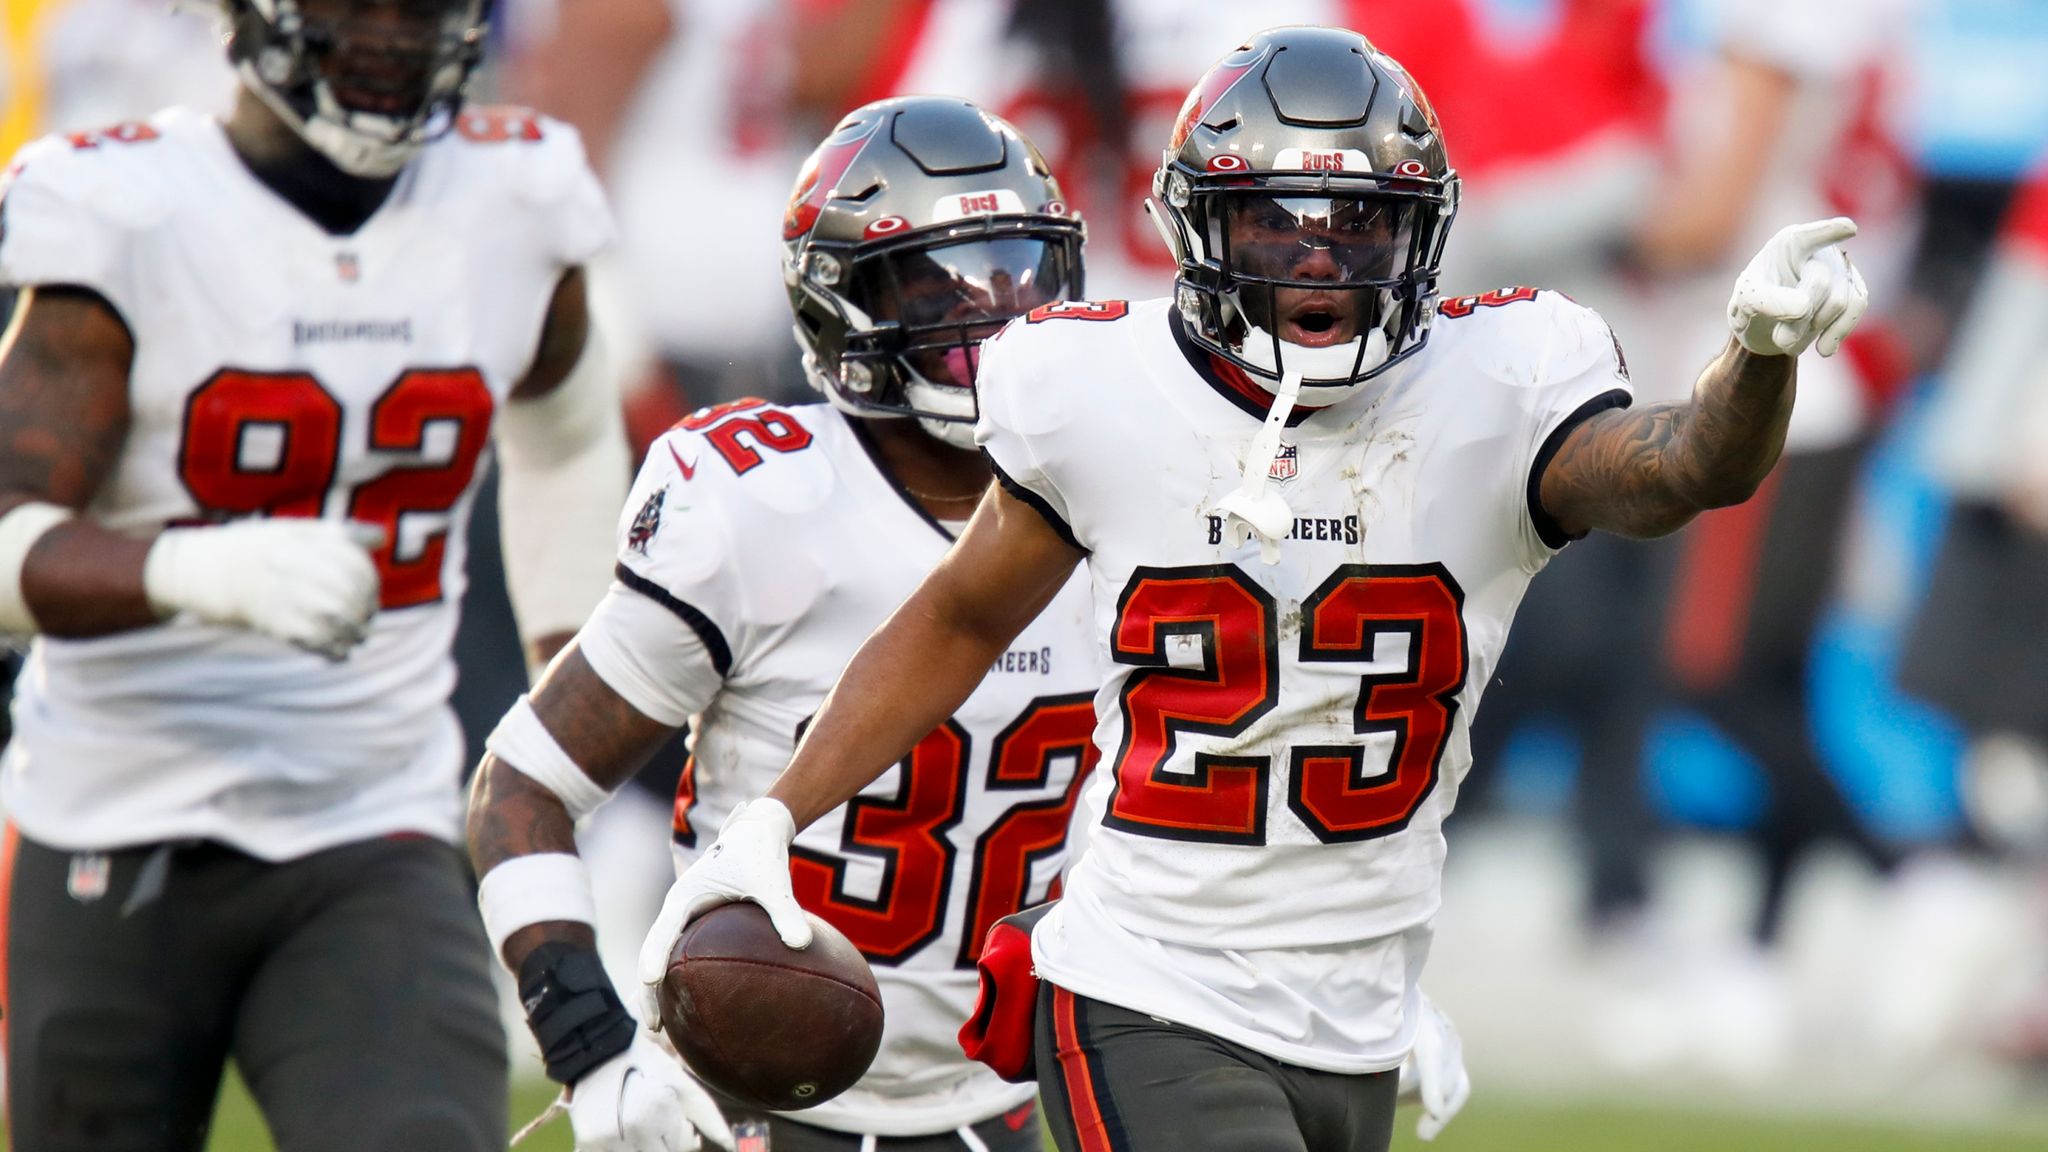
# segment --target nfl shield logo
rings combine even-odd
[[[79,853],[71,856],[67,881],[67,893],[75,900],[83,904],[89,904],[104,897],[108,889],[111,868],[109,857],[100,853]]]
[[[740,1123],[733,1128],[736,1145],[736,1152],[771,1152],[769,1127],[764,1123],[756,1121]]]
[[[1269,470],[1269,479],[1283,483],[1296,477],[1298,473],[1298,447],[1292,444],[1281,444]]]
[[[336,268],[339,278],[345,283],[355,283],[359,278],[359,264],[357,256],[350,252],[341,252],[336,254]]]

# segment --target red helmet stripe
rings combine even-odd
[[[1212,69],[1189,95],[1180,112],[1169,146],[1169,151],[1179,151],[1207,110],[1219,100],[1245,75],[1263,59],[1262,55],[1257,59],[1243,65],[1220,65]]]
[[[855,139],[837,143],[827,142],[812,153],[801,172],[788,205],[783,224],[783,237],[785,241],[802,236],[812,228],[842,178],[875,133],[871,125]]]

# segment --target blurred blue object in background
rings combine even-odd
[[[1917,92],[1909,104],[1903,138],[1915,143],[1924,172],[1935,178],[2006,180],[2019,176],[2048,145],[2048,4],[2035,0],[1942,0],[1922,5],[1913,48]]]

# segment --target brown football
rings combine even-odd
[[[753,903],[725,904],[688,923],[672,949],[659,996],[662,1027],[691,1069],[709,1086],[746,1106],[781,1111],[808,1108],[835,1097],[864,1075],[880,1046],[884,1011],[875,979],[866,961],[842,934],[814,915],[808,918],[815,934],[809,948],[794,951],[781,943],[765,911]]]

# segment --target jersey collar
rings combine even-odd
[[[1199,346],[1188,336],[1183,320],[1177,311],[1169,309],[1168,320],[1174,341],[1189,365],[1203,381],[1224,399],[1254,418],[1262,420],[1270,413],[1274,397],[1235,365]],[[1298,404],[1285,421],[1288,427],[1295,427],[1325,408]]]

